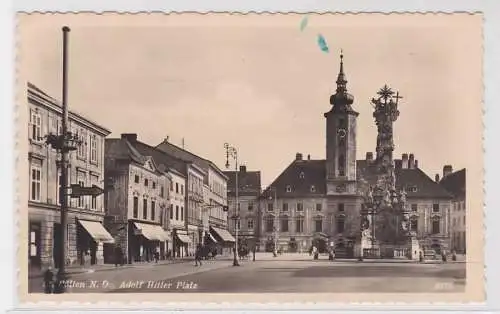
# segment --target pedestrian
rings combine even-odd
[[[199,243],[195,252],[195,266],[202,266],[201,258],[202,252],[202,245],[200,244]]]
[[[54,278],[54,274],[52,271],[51,267],[49,266],[47,270],[44,273],[44,293],[48,294],[52,294],[53,292]]]
[[[159,253],[157,249],[154,254],[155,262],[156,263],[158,263],[159,259]]]
[[[456,261],[457,259],[456,250],[454,250],[456,249],[452,250],[452,261]]]
[[[115,254],[115,267],[117,267],[119,263],[121,267],[123,264],[123,253],[120,245],[117,245],[115,249],[114,256]]]
[[[313,257],[314,255],[313,259],[315,260],[318,260],[319,257],[318,250],[315,245],[314,247],[313,245],[312,253],[313,251]]]

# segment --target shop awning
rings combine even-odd
[[[142,223],[134,222],[134,225],[137,231],[142,235],[149,240],[158,241],[165,241],[169,240],[169,238],[168,234],[161,226]]]
[[[212,230],[225,242],[235,242],[235,238],[229,233],[229,231],[222,229],[212,227]]]
[[[101,223],[96,221],[78,220],[78,221],[82,226],[90,235],[96,242],[109,243],[113,243],[115,242],[112,236],[111,235],[104,227]]]
[[[214,241],[212,242],[217,243],[217,241],[214,237],[209,231],[208,233],[207,233],[211,241]]]
[[[192,242],[188,235],[182,234],[177,234],[177,238],[180,239],[178,240],[186,244],[188,244]]]

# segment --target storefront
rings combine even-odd
[[[176,230],[174,240],[174,250],[176,253],[176,257],[186,257],[187,255],[187,250],[189,245],[192,245],[192,241],[188,234],[185,230]]]
[[[129,260],[132,262],[150,262],[155,260],[155,253],[162,254],[165,249],[165,242],[168,242],[170,238],[169,234],[159,225],[135,222],[131,222],[129,225],[130,230],[129,235]]]
[[[87,266],[90,265],[100,264],[102,255],[97,253],[102,252],[104,243],[114,243],[114,239],[99,221],[94,221],[77,219],[76,234],[76,244],[79,264]],[[71,234],[67,235],[71,237]]]

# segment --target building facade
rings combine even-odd
[[[376,165],[372,152],[367,152],[365,159],[357,160],[357,119],[359,114],[353,109],[354,97],[347,92],[347,81],[344,71],[343,56],[341,56],[340,69],[336,82],[337,86],[336,91],[330,98],[331,110],[324,114],[326,121],[326,159],[319,160],[303,157],[303,153],[297,153],[294,160],[290,164],[261,195],[260,204],[262,209],[261,232],[261,248],[270,251],[277,245],[280,250],[297,251],[309,250],[314,244],[321,252],[333,247],[338,255],[353,256],[355,244],[360,235],[360,222],[364,186],[376,184]],[[420,246],[438,249],[450,247],[450,212],[452,196],[447,190],[426,175],[418,166],[418,162],[413,154],[403,154],[401,159],[394,161],[396,186],[397,190],[405,189],[407,193],[406,197],[412,209],[411,214],[412,228],[416,231]]]
[[[169,173],[172,179],[172,184],[170,187],[170,214],[169,212],[170,225],[172,229],[172,234],[183,233],[186,229],[186,219],[185,215],[186,195],[187,188],[186,184],[187,180],[185,175],[179,171],[173,168],[169,169]],[[173,252],[176,252],[176,257],[182,257],[187,256],[187,248],[183,245],[177,245],[175,250],[173,245],[172,248]],[[184,233],[187,235],[187,232]]]
[[[106,224],[114,237],[116,245],[120,245],[128,263],[153,261],[156,253],[165,258],[171,239],[168,211],[170,207],[169,196],[172,180],[165,165],[157,163],[153,157],[141,154],[135,147],[137,140],[137,134],[122,134],[120,139],[107,139],[105,145],[105,171],[109,186],[106,195],[107,217]],[[107,246],[106,255],[112,263],[114,257],[114,246]]]
[[[214,163],[168,142],[168,140],[164,140],[163,142],[156,146],[157,149],[170,156],[184,161],[190,164],[190,175],[188,175],[188,197],[187,210],[188,215],[187,228],[191,238],[193,239],[192,254],[197,244],[206,244],[210,245],[218,243],[220,248],[228,245],[224,242],[230,242],[234,243],[234,239],[227,230],[227,212],[223,210],[227,205],[227,185],[228,177]]]
[[[466,168],[453,172],[453,169],[451,165],[445,165],[443,168],[443,176],[440,181],[438,175],[436,175],[436,180],[454,196],[451,209],[451,248],[455,250],[458,253],[465,254],[466,252],[466,206]]]
[[[67,232],[68,239],[66,264],[82,264],[86,262],[92,264],[103,264],[103,243],[114,241],[102,224],[105,213],[105,208],[102,195],[96,196],[87,196],[69,199],[68,206],[68,223],[67,230],[62,230],[60,223],[60,201],[62,197],[60,190],[60,157],[56,151],[45,143],[45,137],[49,134],[62,134],[62,108],[59,102],[42,91],[32,84],[28,82],[29,138],[29,150],[28,154],[29,166],[29,198],[28,202],[29,222],[29,258],[30,266],[37,267],[45,267],[51,265],[58,267],[56,258],[61,250],[63,232]],[[68,130],[80,137],[81,143],[76,151],[70,153],[69,162],[69,184],[104,187],[104,138],[111,132],[102,126],[76,113],[69,112],[69,121]]]
[[[228,185],[228,219],[230,233],[234,236],[236,235],[236,226],[238,226],[238,239],[241,244],[251,246],[255,243],[260,250],[260,243],[259,243],[261,231],[260,220],[261,222],[261,215],[259,199],[261,192],[261,171],[248,171],[246,165],[241,165],[238,172],[234,171],[226,171],[225,174],[229,178]],[[238,177],[238,204],[236,204],[236,174]],[[236,215],[240,219],[230,219]]]

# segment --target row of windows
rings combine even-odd
[[[197,194],[202,195],[203,195],[203,183],[202,179],[190,174],[188,178],[188,179],[190,190],[191,191]]]
[[[465,225],[466,227],[466,218],[464,215],[463,217],[453,218],[453,226],[458,226],[456,225],[462,223],[464,227]]]
[[[156,189],[157,187],[157,183],[154,181],[147,178],[145,178],[144,181],[144,186],[146,187],[150,187],[150,185],[152,189]],[[141,183],[140,182],[140,176],[136,174],[134,177],[134,182],[137,184]],[[160,197],[164,197],[164,186],[162,185],[160,185]]]
[[[254,229],[255,224],[253,219],[248,219],[247,222],[247,229],[251,230]],[[241,224],[239,219],[237,222],[238,229],[241,229]]]
[[[142,219],[147,220],[149,219],[153,221],[156,219],[156,202],[152,199],[150,203],[151,205],[150,216],[148,216],[148,199],[144,198],[142,204]],[[133,201],[133,218],[139,218],[139,198],[134,196]]]
[[[176,205],[175,208],[175,220],[179,220],[183,221],[184,219],[184,208],[185,207]],[[172,203],[170,206],[170,219],[174,219],[174,206]]]
[[[219,182],[212,180],[209,185],[210,187],[210,191],[222,197],[225,197],[227,194],[225,186]]]
[[[72,132],[78,137],[81,142],[77,149],[77,157],[81,159],[85,160],[89,157],[90,162],[97,164],[98,162],[98,156],[99,138],[94,134],[90,134],[87,130],[80,128],[72,128]],[[41,114],[36,110],[32,110],[30,115],[29,130],[29,138],[35,142],[42,142],[45,135],[42,128],[43,118]],[[62,121],[55,116],[52,120],[52,134],[62,134]]]
[[[182,184],[178,184],[180,183],[176,182],[175,185],[173,183],[170,187],[171,192],[172,191],[174,191],[174,186],[175,186],[175,193],[178,194],[184,195],[184,185]]]
[[[285,212],[289,211],[289,205],[288,203],[284,203],[283,202],[281,211]],[[303,203],[300,202],[296,204],[296,210],[299,211],[303,211],[304,208]],[[323,209],[323,204],[321,203],[316,203],[315,206],[316,211],[322,211]],[[274,204],[272,203],[268,203],[267,210],[268,212],[272,212],[276,209],[274,209]],[[345,207],[343,203],[339,203],[338,206],[337,210],[340,212],[344,212]]]
[[[457,202],[453,204],[453,210],[456,211],[465,210],[465,202],[461,201],[462,202]]]
[[[30,192],[29,197],[31,201],[39,202],[41,201],[42,181],[42,167],[41,162],[32,162],[30,169]],[[97,196],[82,196],[77,198],[76,198],[74,206],[82,208],[97,210]],[[60,204],[62,197],[61,188],[62,190],[61,182],[62,182],[61,178],[60,171],[58,171],[56,189],[56,204]],[[78,170],[76,178],[76,183],[82,186],[87,186],[87,173]],[[99,177],[94,175],[90,175],[90,185],[97,185],[99,181]],[[71,180],[69,180],[68,185],[70,185]],[[70,206],[73,204],[69,204]]]

